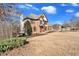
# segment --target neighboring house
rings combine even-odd
[[[32,29],[32,34],[36,33],[40,33],[48,31],[48,21],[45,15],[43,14],[39,15],[31,14],[31,15],[26,17],[23,19],[23,23],[24,23],[28,21],[30,22]]]
[[[67,31],[70,31],[72,29],[69,27],[64,27],[62,28],[62,32],[65,31],[63,32]]]
[[[66,25],[62,25],[62,31],[65,31],[63,32],[67,31],[71,31],[71,26],[67,24]]]
[[[52,26],[54,25],[48,25],[48,32],[52,32],[53,31],[53,27]]]
[[[62,31],[79,31],[79,28],[75,26],[76,27],[71,26],[67,26],[67,27],[62,28]]]
[[[53,27],[53,31],[58,31],[58,32],[62,30],[62,25],[58,24],[54,24]]]

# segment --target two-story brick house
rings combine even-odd
[[[39,15],[31,14],[31,15],[24,18],[23,21],[24,23],[28,21],[30,22],[32,29],[32,34],[36,33],[40,33],[48,31],[48,21],[45,15],[43,14]]]

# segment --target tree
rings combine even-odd
[[[71,20],[65,21],[63,25],[65,26],[63,27],[68,27],[68,26],[72,28],[70,29],[78,30],[79,28],[79,17],[72,17],[74,18],[69,19]]]
[[[18,12],[18,10],[16,8],[15,4],[10,3],[10,4],[7,3],[3,4],[4,3],[0,4],[0,17],[1,21],[5,21],[9,22],[12,26],[12,30],[13,28],[12,33],[13,31],[17,33],[18,31],[16,30],[19,30],[19,24],[20,14],[19,16],[20,12]],[[3,12],[2,13],[2,11],[3,11]]]
[[[32,33],[32,29],[31,25],[29,21],[26,21],[24,24],[25,32],[28,33],[26,34],[30,36]]]
[[[20,16],[19,13],[20,13],[17,9],[16,6],[15,6],[16,4],[12,4],[11,2],[10,4],[6,3],[5,4],[2,3],[2,4],[0,4],[0,10],[1,11],[0,14],[2,14],[1,16],[3,17],[4,20],[6,20],[10,22],[12,21],[12,22],[20,18],[19,17]],[[2,12],[3,11],[3,12]],[[3,14],[2,13],[3,13]]]

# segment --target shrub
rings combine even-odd
[[[25,41],[27,40],[19,38],[15,38],[15,39],[4,40],[0,41],[0,52],[5,52],[6,50],[10,50],[16,47],[18,47],[23,45],[27,42]]]

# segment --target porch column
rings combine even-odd
[[[23,14],[21,14],[20,19],[20,33],[24,33],[24,23],[23,18]]]

